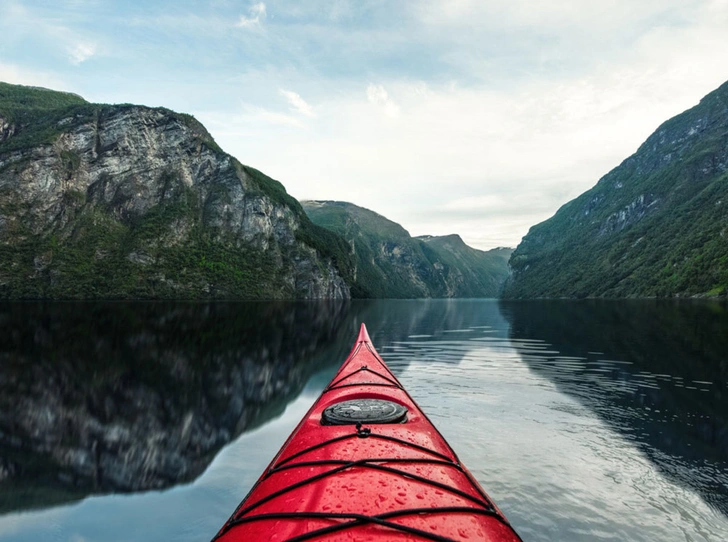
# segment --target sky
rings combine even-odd
[[[530,227],[550,217],[562,205],[588,189],[633,152],[665,120],[689,108],[728,79],[728,0],[370,0],[166,1],[60,0],[53,2],[0,0],[0,81],[71,91],[93,102],[145,104],[190,113],[201,121],[224,150],[281,182],[296,199],[345,200],[370,209],[404,226],[413,235],[457,233],[475,248],[515,247]]]

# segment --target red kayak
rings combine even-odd
[[[477,540],[509,542],[521,540],[505,518],[376,352],[363,324],[349,357],[293,432],[253,488],[213,540],[221,542],[244,541],[364,540],[368,541]]]

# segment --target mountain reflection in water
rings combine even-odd
[[[501,302],[501,311],[510,323],[510,334],[520,355],[532,371],[553,381],[562,392],[574,397],[626,438],[635,442],[662,473],[681,485],[695,490],[709,503],[728,515],[728,309],[725,305],[709,302],[636,300],[630,301],[541,301]],[[537,349],[517,342],[525,337],[546,342]]]
[[[196,479],[223,446],[242,433],[282,412],[286,404],[296,397],[323,359],[335,366],[345,358],[361,321],[372,322],[371,332],[392,331],[391,339],[404,338],[424,322],[428,328],[458,325],[468,315],[462,311],[442,310],[437,302],[392,301],[384,311],[377,302],[359,302],[352,313],[350,303],[338,301],[304,303],[280,302],[268,303],[6,303],[0,306],[0,493],[0,511],[43,507],[83,497],[91,493],[123,492],[162,488]]]
[[[0,501],[0,540],[97,540],[208,540],[243,497],[347,355],[361,323],[365,322],[378,351],[526,540],[725,541],[728,528],[727,392],[728,316],[725,306],[703,302],[619,301],[375,300],[343,303],[65,303],[0,305]],[[51,505],[97,493],[128,492],[150,487],[170,488],[127,495],[101,495],[65,506]]]
[[[349,306],[344,302],[307,303],[15,303],[0,305],[0,452],[0,510],[44,506],[81,497],[91,492],[130,491],[164,487],[194,479],[204,470],[220,448],[241,433],[279,412],[299,393],[315,368],[309,364],[315,353],[330,344]]]

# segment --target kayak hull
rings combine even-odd
[[[299,540],[485,540],[509,542],[521,540],[504,517],[427,417],[378,355],[363,324],[358,337],[348,358],[288,439],[256,484],[214,539],[219,541],[266,540],[294,541]]]

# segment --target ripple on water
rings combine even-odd
[[[685,379],[676,375],[633,370],[634,362],[628,359],[608,359],[601,350],[589,350],[583,356],[562,354],[547,343],[533,339],[508,340],[501,337],[464,337],[460,340],[412,340],[396,343],[400,348],[384,357],[407,368],[401,379],[454,446],[461,457],[510,516],[528,517],[528,525],[520,529],[524,539],[655,540],[685,540],[684,532],[690,533],[689,540],[719,541],[728,523],[710,504],[676,481],[692,478],[692,485],[719,486],[724,493],[728,485],[728,468],[723,464],[708,463],[696,474],[694,468],[663,453],[659,460],[647,445],[656,432],[638,428],[676,423],[677,417],[643,403],[643,393],[659,393],[664,385],[680,386]],[[707,388],[711,381],[692,379],[688,383]],[[452,329],[452,335],[464,332]]]

